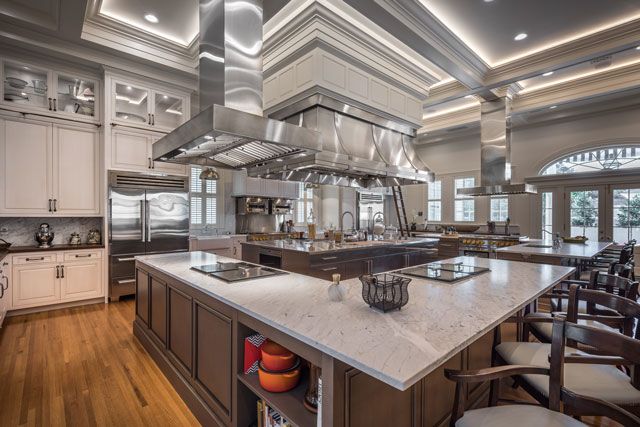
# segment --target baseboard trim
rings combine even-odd
[[[90,299],[61,303],[42,306],[25,308],[19,309],[13,309],[7,312],[7,317],[11,317],[21,315],[61,309],[68,308],[77,307],[87,305],[98,304],[96,303],[104,304],[106,299],[102,296],[95,298]]]

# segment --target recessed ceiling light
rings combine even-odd
[[[25,66],[21,67],[25,70],[29,70],[29,67]]]
[[[144,17],[147,21],[155,24],[159,22],[158,18],[154,15],[150,13],[146,13],[144,16]]]
[[[132,89],[132,87],[131,86],[127,86],[126,89],[126,90],[131,91]]]
[[[514,38],[514,40],[519,41],[526,39],[529,36],[525,33],[518,33]]]
[[[205,135],[204,138],[207,140],[212,140],[213,138],[213,137],[209,135]]]
[[[463,98],[470,99],[475,97],[472,95],[467,95]]]
[[[494,1],[495,0],[484,0],[485,3],[490,3]]]
[[[163,95],[163,99],[168,99],[168,96],[167,95]]]
[[[546,72],[541,75],[545,77],[551,76],[554,72],[552,71],[548,71],[550,72]]]
[[[557,108],[557,105],[553,105],[549,107],[549,109],[553,109]]]
[[[638,46],[637,45],[636,50],[640,50],[640,46]]]

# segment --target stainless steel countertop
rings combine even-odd
[[[285,240],[241,242],[244,245],[252,245],[272,249],[278,249],[312,254],[321,253],[347,251],[370,248],[386,247],[391,246],[414,246],[431,243],[435,246],[439,240],[432,238],[411,238],[404,240],[388,240],[374,241],[346,242],[339,245],[329,241],[301,241],[293,240],[289,242]]]

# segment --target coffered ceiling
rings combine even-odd
[[[457,37],[473,50],[479,57],[491,67],[495,67],[598,32],[640,18],[640,3],[636,0],[491,0],[419,0],[423,5]],[[513,39],[520,33],[528,36],[519,41]]]

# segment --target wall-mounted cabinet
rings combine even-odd
[[[71,71],[62,71],[52,70],[46,67],[10,60],[4,60],[1,64],[0,71],[3,83],[1,102],[4,108],[11,110],[87,122],[98,123],[100,119],[99,109],[100,101],[100,84],[98,79]]]
[[[153,171],[176,175],[187,175],[187,167],[184,165],[160,162],[154,162],[152,159],[152,146],[162,135],[146,131],[116,127],[111,130],[111,151],[110,168],[116,170],[137,171],[148,172]]]
[[[9,216],[34,215],[51,216],[86,216],[99,215],[101,211],[99,169],[99,140],[97,128],[88,125],[56,124],[35,120],[15,118],[0,118],[0,209],[0,215]]]
[[[139,82],[124,80],[112,79],[109,93],[111,117],[112,123],[141,128],[169,132],[183,123],[190,117],[189,100],[189,94],[169,91]]]
[[[245,171],[234,171],[233,175],[232,196],[234,197],[253,196],[279,198],[294,199],[298,199],[298,187],[299,183],[294,182],[248,177]]]

